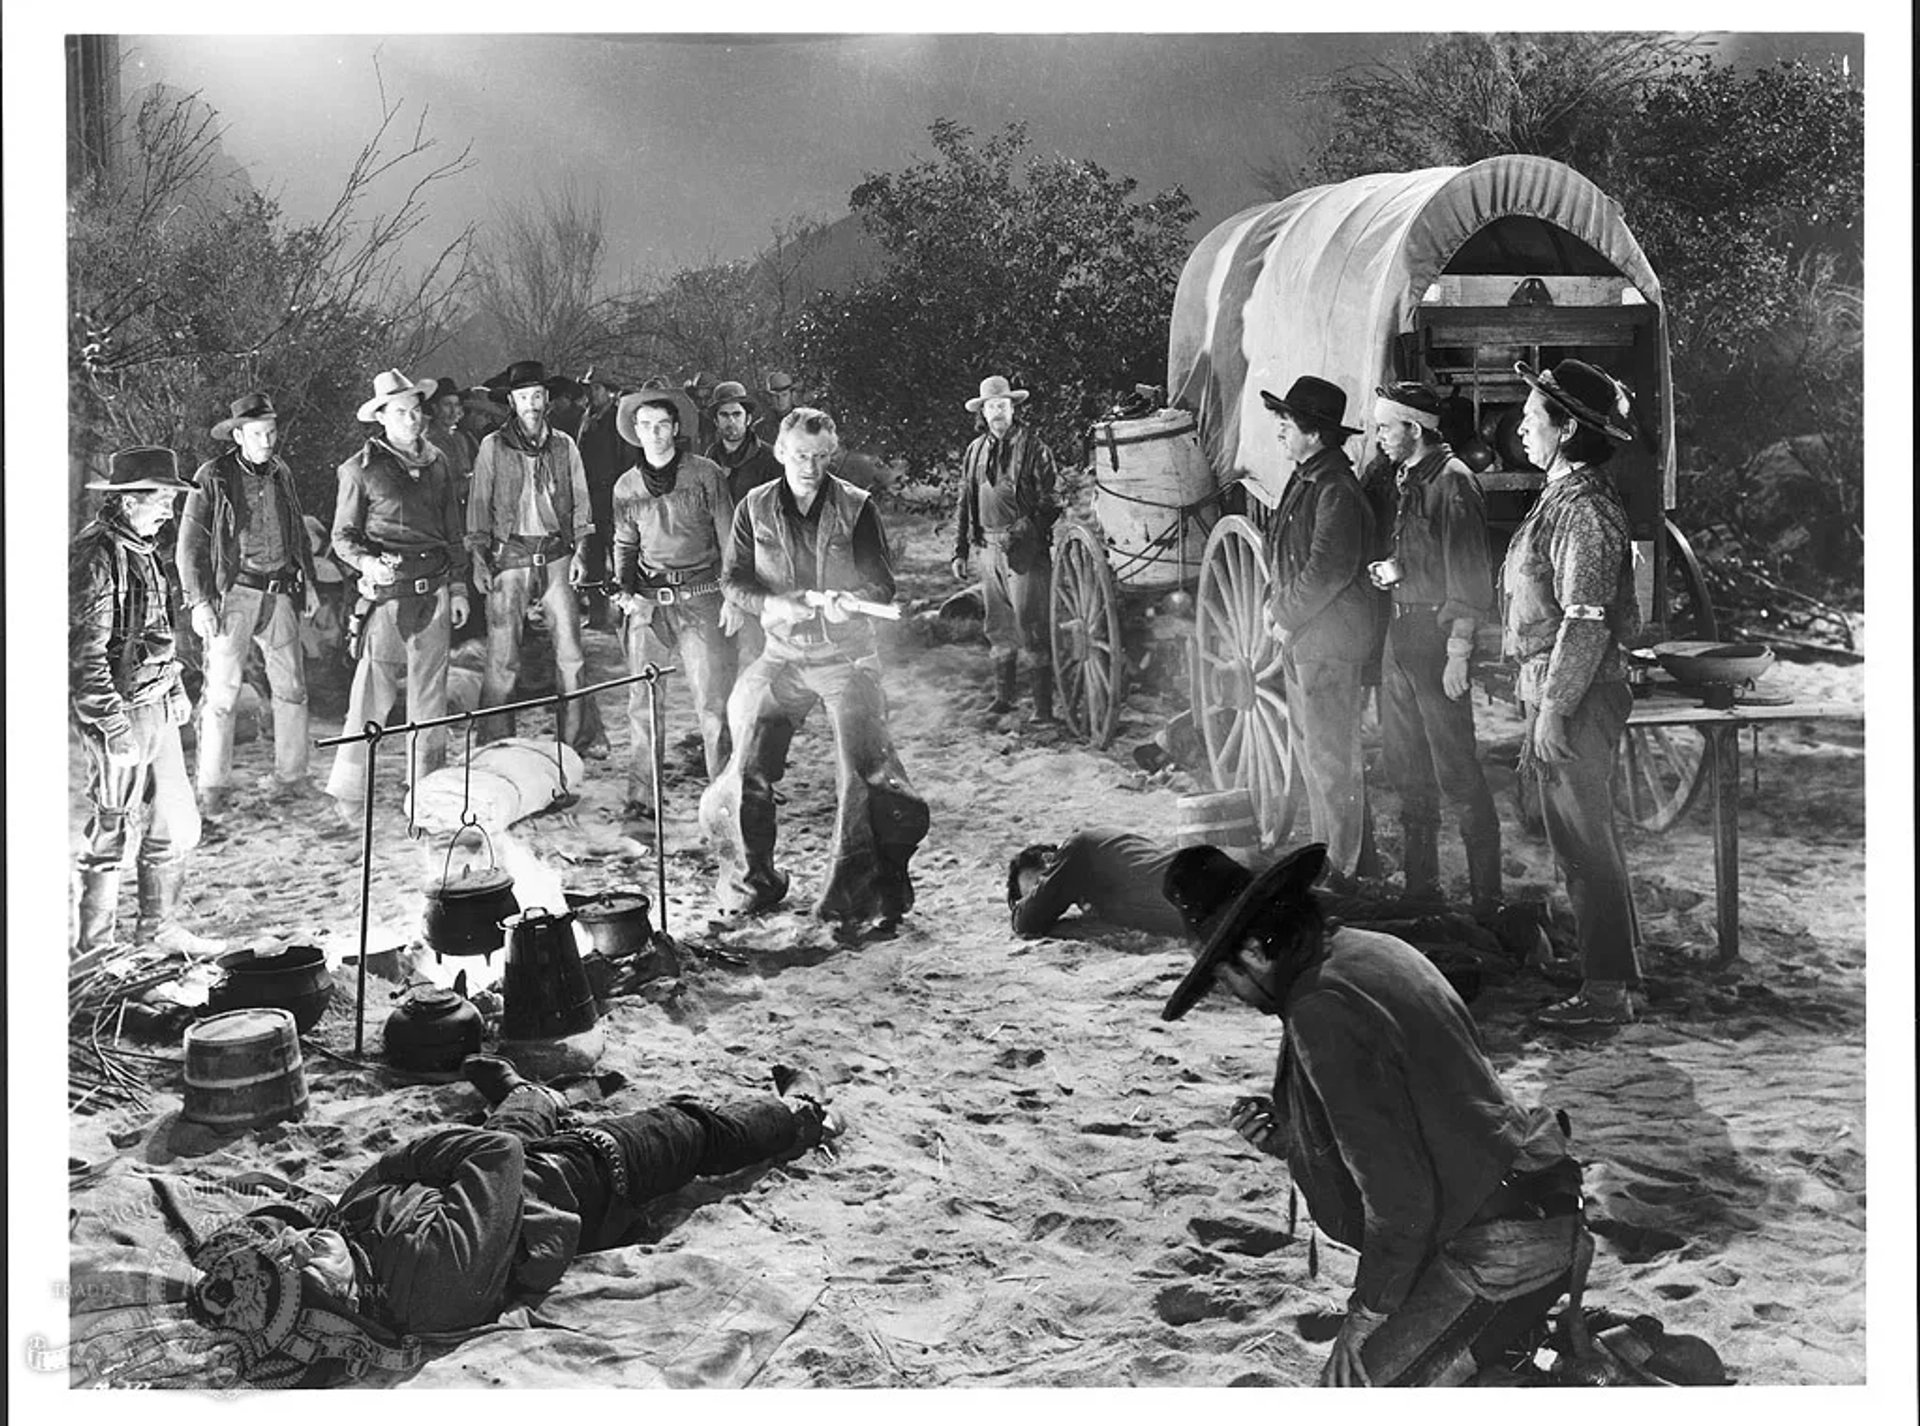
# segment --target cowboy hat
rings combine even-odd
[[[236,427],[248,421],[262,419],[277,419],[277,413],[274,408],[270,395],[264,392],[252,392],[232,402],[230,407],[231,415],[210,427],[210,434],[215,441],[225,441]]]
[[[634,424],[636,410],[643,404],[662,403],[670,405],[674,409],[682,434],[697,430],[697,416],[687,395],[665,386],[647,385],[620,398],[616,414],[616,428],[621,438],[631,446],[638,447],[642,444]]]
[[[1361,430],[1345,425],[1343,421],[1347,400],[1345,392],[1332,382],[1318,376],[1302,375],[1290,386],[1285,398],[1279,398],[1264,389],[1258,393],[1267,408],[1277,413],[1307,419],[1335,429],[1344,437],[1363,434]]]
[[[1327,846],[1313,842],[1292,852],[1258,874],[1251,874],[1216,846],[1187,847],[1175,856],[1163,880],[1163,896],[1180,910],[1192,928],[1205,934],[1194,963],[1164,1005],[1160,1018],[1168,1022],[1180,1019],[1211,987],[1218,967],[1235,953],[1257,917],[1268,909],[1301,901],[1326,866]]]
[[[579,380],[579,384],[585,389],[598,384],[604,387],[614,394],[618,394],[623,384],[620,379],[607,370],[596,365],[590,366]]]
[[[464,392],[451,377],[441,376],[435,380],[433,389],[426,397],[426,403],[430,406],[448,395],[461,397],[464,401]]]
[[[1577,419],[1597,428],[1617,442],[1627,443],[1635,439],[1631,426],[1631,397],[1625,386],[1599,367],[1574,359],[1568,359],[1543,372],[1537,372],[1525,362],[1516,362],[1514,369],[1531,387],[1565,408]]]
[[[107,475],[86,482],[85,489],[100,491],[125,492],[157,490],[184,491],[193,488],[179,477],[177,455],[169,448],[157,446],[141,446],[121,450],[110,455]]]
[[[551,386],[542,362],[535,360],[520,360],[511,364],[500,381],[501,390],[511,391],[536,386]]]
[[[994,375],[981,381],[978,396],[967,401],[964,406],[969,413],[978,413],[987,401],[1003,398],[1010,399],[1016,406],[1025,402],[1029,396],[1028,391],[1013,389],[1005,377]]]
[[[432,382],[414,382],[398,369],[390,369],[377,374],[373,379],[374,396],[358,408],[357,419],[364,423],[376,422],[380,409],[392,401],[409,394],[420,394],[424,400],[435,388]]]
[[[755,410],[757,404],[751,397],[743,384],[735,381],[727,381],[721,383],[714,388],[707,408],[709,412],[717,412],[720,407],[731,402],[739,403],[749,414]]]

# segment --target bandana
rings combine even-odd
[[[636,464],[641,473],[646,489],[651,496],[660,497],[670,494],[675,489],[682,451],[676,444],[673,455],[667,465],[657,470],[650,465],[643,454]]]

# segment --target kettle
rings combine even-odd
[[[513,891],[513,877],[495,863],[490,836],[478,822],[467,822],[455,833],[448,847],[441,882],[427,893],[423,930],[426,943],[434,949],[437,962],[448,956],[482,955],[490,963],[491,953],[502,945],[501,923],[520,909]],[[465,866],[458,877],[451,876],[451,860],[456,846],[469,827],[479,831],[487,846],[488,864],[483,870]]]
[[[574,912],[550,914],[542,907],[530,907],[499,923],[507,935],[508,956],[503,977],[504,1007],[500,1033],[505,1040],[552,1039],[582,1033],[594,1026],[598,1018],[593,988],[581,960],[573,930]]]

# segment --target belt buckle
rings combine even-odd
[[[669,606],[676,604],[680,598],[678,592],[672,585],[664,585],[656,588],[654,592],[656,605]]]
[[[413,594],[418,595],[425,595],[431,592],[432,578],[420,578],[412,581]]]
[[[544,551],[534,551],[529,553],[532,567],[543,568],[548,562],[548,557]]]

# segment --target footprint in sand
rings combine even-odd
[[[1672,1301],[1684,1300],[1693,1296],[1700,1290],[1698,1285],[1689,1283],[1663,1283],[1655,1286],[1654,1291],[1663,1298]]]
[[[1236,1297],[1211,1291],[1185,1283],[1176,1283],[1164,1287],[1155,1295],[1153,1304],[1156,1315],[1171,1326],[1182,1326],[1209,1320],[1239,1320],[1247,1314],[1247,1304]]]
[[[1606,1240],[1623,1262],[1631,1264],[1645,1262],[1661,1254],[1684,1246],[1686,1240],[1682,1236],[1666,1230],[1600,1217],[1590,1217],[1588,1226],[1595,1235]]]
[[[1762,1320],[1770,1323],[1787,1321],[1798,1315],[1792,1306],[1771,1302],[1763,1302],[1755,1305],[1753,1309],[1754,1315]]]
[[[1123,1231],[1123,1224],[1114,1218],[1073,1216],[1056,1212],[1048,1212],[1037,1216],[1027,1235],[1029,1242],[1050,1239],[1068,1246],[1085,1250],[1101,1247]]]
[[[1200,1217],[1189,1220],[1188,1229],[1202,1245],[1222,1251],[1257,1257],[1265,1256],[1293,1243],[1296,1237],[1282,1230],[1245,1219],[1231,1218],[1217,1219]]]

